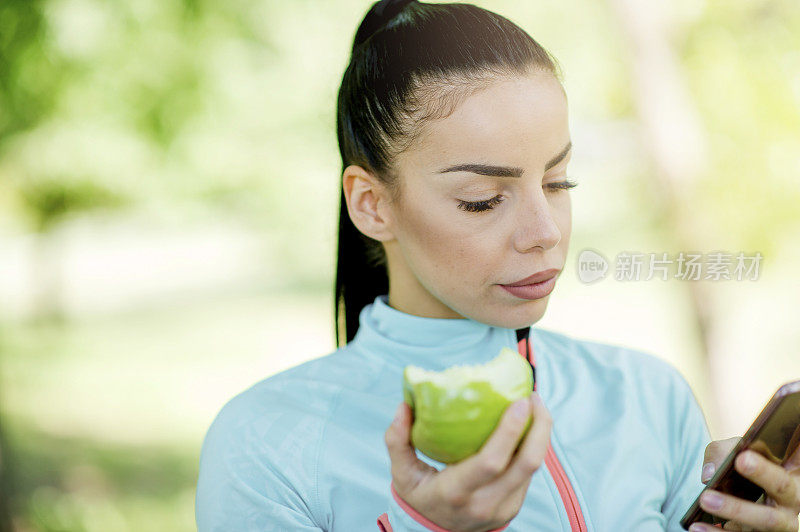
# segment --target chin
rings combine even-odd
[[[537,300],[521,300],[516,304],[509,305],[507,302],[494,306],[489,313],[486,312],[487,306],[481,306],[482,313],[472,319],[497,327],[512,329],[517,329],[534,325],[537,322],[544,316],[549,299],[549,295],[545,297]]]
[[[549,299],[549,295],[538,300],[526,301],[515,308],[508,315],[517,318],[513,320],[508,320],[512,322],[507,328],[517,329],[530,326],[541,320],[545,313]]]

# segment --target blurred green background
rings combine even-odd
[[[194,489],[201,438],[225,401],[263,377],[333,350],[332,295],[340,162],[335,138],[335,99],[355,30],[371,2],[358,0],[263,2],[187,0],[3,0],[0,4],[0,465],[12,488],[2,499],[20,531],[89,531],[194,530]],[[564,70],[574,148],[570,174],[580,185],[572,193],[574,221],[570,260],[540,325],[575,336],[643,349],[673,363],[687,377],[705,411],[715,439],[741,434],[780,384],[800,377],[800,281],[800,11],[795,0],[568,0],[554,2],[476,1],[516,22],[556,56]],[[613,276],[592,285],[578,282],[575,259],[587,247],[613,259],[618,253],[739,252],[764,255],[756,281],[617,281]]]

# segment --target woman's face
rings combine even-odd
[[[463,100],[449,117],[425,123],[422,136],[395,160],[402,191],[400,202],[384,207],[393,239],[385,240],[390,281],[389,304],[401,311],[427,317],[450,318],[468,317],[497,327],[518,328],[537,322],[545,312],[549,295],[534,299],[519,298],[502,287],[548,269],[564,269],[571,229],[571,203],[569,191],[555,185],[564,182],[571,151],[567,101],[561,85],[551,74],[535,73],[527,77],[503,78]],[[493,199],[488,210],[471,212],[462,202],[480,202]],[[463,165],[481,165],[501,168],[468,168]]]

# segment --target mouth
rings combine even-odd
[[[536,300],[545,298],[553,291],[560,269],[548,269],[525,278],[519,281],[509,284],[500,284],[499,286],[509,293],[518,298],[528,300]]]

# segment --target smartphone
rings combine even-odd
[[[800,441],[800,380],[785,384],[778,389],[736,446],[725,459],[714,475],[707,483],[703,490],[714,489],[737,497],[758,503],[765,493],[761,487],[739,474],[734,467],[734,460],[739,453],[748,449],[758,452],[776,464],[783,465],[797,448]],[[713,525],[722,524],[728,519],[720,518],[704,511],[700,506],[700,494],[680,521],[681,525],[686,531],[693,522],[709,523]]]

